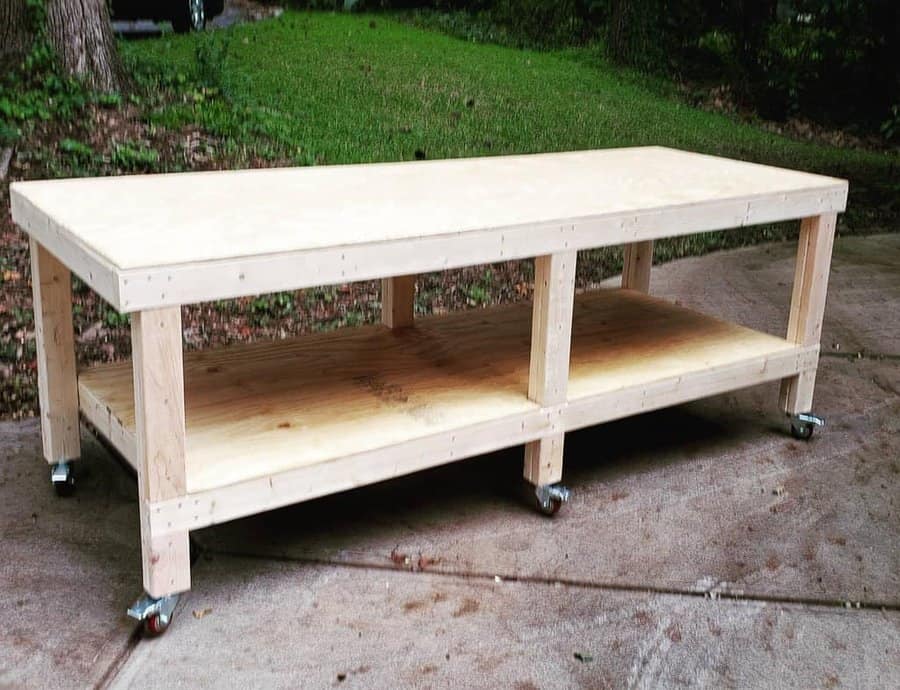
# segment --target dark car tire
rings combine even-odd
[[[192,31],[203,31],[206,21],[206,13],[204,0],[175,0],[172,9],[171,22],[176,33],[186,33]]]
[[[224,10],[225,0],[205,0],[204,4],[207,20],[211,19],[223,13]]]

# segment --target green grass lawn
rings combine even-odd
[[[86,95],[76,88],[61,100],[53,90],[0,95],[0,110],[12,108],[14,126],[0,127],[0,146],[6,145],[10,131],[21,129],[12,170],[13,178],[58,177],[277,164],[313,164],[400,160],[660,144],[837,175],[851,180],[850,212],[841,218],[840,232],[865,232],[897,228],[900,215],[899,155],[841,149],[788,140],[727,117],[700,111],[680,102],[672,85],[609,66],[590,48],[548,54],[468,42],[377,16],[286,12],[281,18],[202,34],[121,43],[123,53],[138,76],[138,92],[124,95]],[[183,315],[189,347],[208,347],[254,339],[282,337],[378,320],[380,305],[379,283],[369,281],[187,306]],[[0,213],[0,402],[1,416],[21,417],[37,411],[33,327],[27,239]],[[529,299],[533,272],[528,260],[421,275],[417,284],[417,311],[431,313]],[[74,309],[80,364],[121,359],[129,355],[128,321],[76,280]],[[788,236],[796,232],[797,223],[681,237],[656,244],[657,261]],[[622,269],[621,250],[608,247],[579,253],[578,284],[587,286]],[[7,204],[6,185],[0,183],[0,204]]]
[[[286,12],[282,17],[204,35],[176,36],[123,44],[123,50],[140,71],[152,79],[165,75],[215,87],[212,99],[203,91],[179,105],[163,107],[153,118],[167,126],[196,122],[234,147],[251,153],[309,164],[403,160],[658,144],[848,177],[856,210],[842,230],[860,229],[900,192],[897,171],[900,156],[874,152],[842,149],[791,140],[723,116],[695,109],[679,102],[669,86],[610,66],[588,49],[543,53],[469,42],[411,27],[382,16]]]

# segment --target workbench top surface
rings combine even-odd
[[[559,153],[377,164],[127,176],[13,183],[12,188],[13,219],[53,252],[60,242],[93,256],[114,271],[173,266],[466,233],[566,223],[632,213],[734,202],[782,202],[791,195],[819,191],[832,197],[824,211],[834,210],[833,195],[847,189],[845,180],[658,147],[647,147]]]

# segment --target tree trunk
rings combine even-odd
[[[124,85],[125,78],[111,26],[106,0],[47,0],[46,6],[48,35],[62,67],[67,73],[80,78],[91,88],[102,91],[117,91]]]
[[[0,0],[0,69],[5,75],[23,58],[30,45],[31,39],[27,19],[26,4],[25,0]]]
[[[627,33],[628,9],[628,0],[613,0],[611,4],[607,35],[607,45],[610,56],[615,62],[624,63],[630,58]]]
[[[118,91],[125,83],[124,73],[118,54],[110,22],[106,0],[45,0],[47,35],[63,70],[68,74],[82,79],[91,88],[103,91]],[[0,67],[5,75],[26,55],[35,40],[32,15],[27,8],[25,0],[0,0]]]
[[[610,56],[614,61],[643,68],[659,67],[657,63],[661,53],[660,45],[665,37],[660,32],[660,18],[666,11],[664,0],[612,0],[610,7],[609,21],[607,29],[607,48]]]

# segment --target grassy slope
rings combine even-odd
[[[257,158],[304,163],[412,159],[418,150],[431,158],[645,144],[664,144],[850,177],[852,206],[841,231],[868,231],[878,222],[896,225],[898,213],[898,157],[797,143],[678,103],[664,85],[610,67],[586,50],[547,54],[469,43],[396,23],[381,17],[288,13],[283,18],[200,35],[122,43],[122,50],[167,91],[162,98],[138,99],[140,105],[94,109],[88,118],[45,122],[19,144],[13,167],[14,177],[77,175],[217,167],[258,162]],[[377,281],[186,306],[184,316],[188,347],[206,347],[261,338],[267,339],[377,320],[380,306]],[[6,215],[0,222],[0,418],[35,414],[37,404],[27,242]],[[532,274],[530,262],[508,262],[420,276],[417,287],[417,310],[427,313],[529,299]],[[75,319],[80,363],[121,359],[129,353],[128,323],[80,283],[76,283]],[[659,259],[778,237],[785,229],[753,228],[741,231],[690,236],[656,245]],[[592,283],[621,269],[621,253],[615,247],[580,253],[578,284]],[[58,139],[69,136],[90,145],[89,154],[62,150]],[[152,120],[179,126],[151,131],[140,121],[146,108],[157,108]],[[196,124],[220,138],[207,158],[204,145]],[[193,85],[197,78],[223,87],[225,99]],[[216,70],[216,52],[227,41],[230,53],[223,69]],[[131,162],[120,160],[123,147],[141,153],[146,145],[153,161],[131,153]],[[184,95],[180,105],[154,106],[178,95]],[[0,205],[8,205],[4,187],[0,184]],[[170,79],[180,72],[187,80]]]
[[[665,96],[663,87],[612,68],[585,51],[547,54],[467,42],[400,24],[382,17],[287,12],[280,19],[238,26],[212,37],[169,37],[125,45],[127,54],[152,72],[176,71],[191,76],[197,73],[196,47],[199,41],[227,42],[229,51],[221,75],[207,69],[205,74],[220,82],[229,99],[171,109],[159,116],[166,122],[197,121],[234,144],[289,157],[300,163],[338,163],[413,159],[418,154],[433,158],[652,144],[667,145],[848,177],[860,211],[898,195],[897,156],[828,147],[790,140],[712,113],[700,111]],[[871,213],[850,215],[850,228],[870,224]]]

